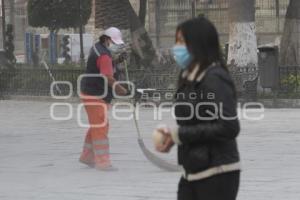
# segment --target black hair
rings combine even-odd
[[[99,38],[99,42],[103,45],[109,38],[110,40],[110,37],[106,35],[101,35]]]
[[[203,16],[199,16],[199,17],[188,20],[184,22],[177,27],[176,34],[176,38],[179,31],[181,31],[183,37],[185,41],[187,47],[189,51],[193,57],[193,60],[188,68],[189,71],[192,71],[197,64],[201,66],[197,76],[206,69],[214,62],[218,63],[227,70],[223,57],[222,51],[221,51],[218,33],[214,25],[207,19]]]

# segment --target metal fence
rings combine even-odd
[[[50,96],[50,88],[53,81],[49,74],[47,70],[41,69],[23,68],[25,69],[18,69],[15,71],[4,69],[0,71],[0,96],[7,95],[14,95],[37,96]],[[129,72],[130,80],[135,84],[137,88],[154,88],[159,90],[166,89],[175,89],[176,85],[177,75],[176,73],[172,74],[161,71],[156,71],[146,72],[143,70],[130,70]],[[84,73],[84,70],[78,69],[52,69],[51,71],[56,81],[66,81],[72,84],[72,92],[73,96],[77,96],[77,81],[79,76]],[[61,91],[61,95],[68,95],[70,91],[69,85],[63,84],[59,84],[58,86]],[[57,90],[53,90],[55,94],[58,94]]]
[[[11,71],[6,69],[0,71],[0,96],[7,95],[43,96],[50,96],[50,86],[53,81],[45,69],[39,69],[26,68],[22,69],[19,69],[15,71]],[[146,72],[143,70],[130,70],[129,74],[131,81],[135,83],[137,88],[152,88],[163,91],[173,91],[176,87],[178,75],[176,72],[172,73],[168,73],[160,71]],[[283,97],[292,98],[300,96],[300,66],[289,66],[287,67],[279,67],[279,84],[278,82],[279,88],[275,90]],[[67,81],[72,84],[73,90],[72,92],[73,96],[77,96],[77,80],[80,75],[84,73],[84,70],[78,69],[79,70],[71,69],[52,69],[51,71],[57,82],[58,81]],[[248,98],[255,96],[257,91],[256,88],[256,84],[251,84],[257,82],[257,78],[244,84],[247,90],[241,97]],[[59,87],[61,91],[61,95],[68,95],[70,91],[69,85],[60,84]],[[251,75],[251,68],[246,73],[241,71],[240,73]],[[236,73],[231,75],[234,77],[239,74]],[[56,90],[53,91],[57,94]]]
[[[1,71],[0,79],[1,95],[17,95],[40,96],[46,96],[50,95],[50,86],[53,81],[45,69],[18,69],[15,71],[5,69]],[[51,70],[53,75],[57,81],[68,81],[72,84],[74,92],[76,92],[77,88],[76,82],[79,75],[82,74],[82,70]],[[68,88],[64,85],[60,85],[61,91],[62,89],[62,94],[68,94]]]

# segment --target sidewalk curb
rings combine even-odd
[[[257,101],[261,103],[267,108],[300,108],[300,99],[261,99]]]
[[[81,100],[77,97],[73,97],[66,99],[55,99],[49,96],[32,96],[15,95],[11,96],[5,96],[0,99],[0,101],[2,100],[6,100],[23,101],[30,101],[47,102],[62,102],[75,103],[79,103],[80,101]]]
[[[72,97],[64,100],[60,99],[55,99],[49,96],[28,96],[19,95],[15,96],[4,96],[0,101],[3,100],[25,101],[31,101],[50,102],[61,102],[76,103],[80,103],[80,99],[77,97]],[[262,103],[265,107],[266,108],[300,108],[300,99],[259,99],[256,101],[253,102],[256,103]],[[244,103],[242,100],[239,100],[239,102]],[[118,101],[113,101],[116,102]]]

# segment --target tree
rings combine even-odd
[[[56,32],[60,29],[67,28],[74,28],[79,27],[81,22],[83,25],[87,24],[91,14],[92,0],[82,0],[82,7],[81,11],[82,15],[82,21],[80,20],[79,9],[79,0],[29,0],[27,5],[29,25],[36,27],[46,27],[52,32]]]
[[[300,1],[298,0],[290,0],[286,15],[284,29],[281,41],[280,50],[280,65],[283,66],[300,66]]]
[[[151,40],[139,18],[130,4],[129,0],[109,0],[111,1],[103,0],[97,0],[95,3],[95,14],[96,28],[105,29],[109,27],[114,26],[119,28],[123,30],[130,30],[131,35],[132,49],[134,53],[139,59],[138,63],[139,67],[142,66],[146,69],[151,70],[158,67],[158,59],[154,48]]]
[[[230,25],[229,42],[228,63],[233,71],[243,71],[242,68],[247,68],[251,67],[253,68],[257,68],[258,64],[257,48],[257,44],[255,22],[255,0],[229,0],[229,15]],[[245,82],[257,78],[258,73],[255,69],[254,75],[248,74],[245,72],[237,77],[236,81],[237,89],[240,92],[244,90],[244,86]]]
[[[147,11],[147,0],[140,0],[139,16],[140,21],[143,26],[145,26],[145,23]]]

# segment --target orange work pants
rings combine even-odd
[[[108,129],[109,131],[108,114],[108,110],[109,106],[106,102],[101,99],[95,97],[82,94],[82,98],[81,99],[83,103],[88,116],[88,119],[90,127],[86,134],[85,141],[82,154],[81,153],[80,161],[90,166],[94,166],[97,168],[105,168],[111,166],[109,150]]]

